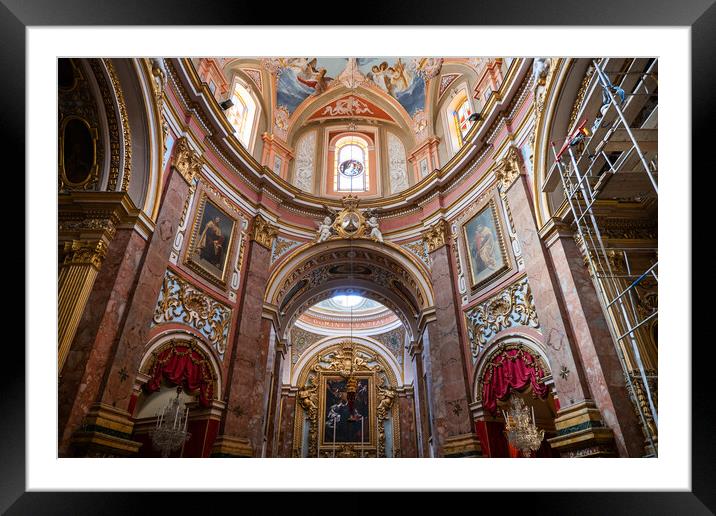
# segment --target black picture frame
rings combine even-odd
[[[691,27],[692,104],[692,159],[705,158],[711,147],[712,117],[716,84],[716,7],[713,0],[683,2],[646,0],[585,2],[562,0],[540,3],[523,0],[508,0],[483,4],[474,1],[462,0],[451,4],[369,4],[354,12],[353,23],[413,25],[428,23],[442,25],[563,25],[684,26]],[[33,100],[25,97],[26,31],[28,26],[143,25],[279,24],[273,4],[256,2],[196,2],[189,0],[97,3],[90,0],[33,0],[3,0],[0,4],[0,61],[3,67],[0,101],[6,149],[22,149],[25,145],[25,105]],[[692,349],[692,488],[689,492],[509,493],[512,508],[524,504],[530,514],[713,514],[716,509],[716,441],[712,437],[716,402],[710,382],[712,365]],[[21,346],[5,347],[5,362],[12,360],[13,367],[6,367],[0,404],[2,417],[0,511],[10,514],[80,514],[147,513],[151,502],[144,493],[112,493],[26,492],[25,391],[25,356]],[[161,501],[165,512],[180,508],[185,512],[207,508],[207,497],[175,493],[170,500]],[[311,4],[311,25],[336,24],[336,11]],[[295,22],[306,9],[304,4],[284,5],[281,19]],[[685,321],[684,341],[673,345],[686,350],[691,343],[691,321]],[[505,499],[505,493],[483,493],[478,504],[487,508],[486,495],[498,502]],[[25,153],[15,152],[20,170],[24,169]],[[19,254],[25,264],[24,250]],[[48,431],[54,424],[48,420]]]

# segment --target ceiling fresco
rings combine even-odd
[[[393,57],[337,58],[297,57],[293,58],[266,58],[261,61],[265,68],[276,75],[276,104],[279,109],[284,108],[290,117],[306,99],[320,95],[334,86],[356,84],[365,87],[379,90],[395,99],[403,107],[410,117],[425,109],[426,91],[426,82],[438,73],[442,62],[439,58]]]

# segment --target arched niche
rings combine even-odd
[[[212,401],[222,400],[222,375],[221,368],[209,345],[196,335],[188,331],[172,330],[158,335],[146,346],[135,381],[134,388],[136,399],[134,406],[134,419],[140,419],[154,416],[150,409],[164,406],[172,397],[176,396],[176,386],[164,381],[157,392],[147,393],[143,387],[152,379],[151,374],[157,360],[165,351],[173,346],[179,346],[188,348],[194,351],[206,361],[212,380]],[[183,392],[179,395],[183,400],[192,402],[197,401],[197,392]]]
[[[471,406],[477,430],[486,456],[495,457],[518,457],[520,452],[510,445],[504,432],[504,422],[503,411],[509,412],[512,397],[520,398],[524,404],[534,415],[536,426],[546,432],[540,448],[531,456],[552,457],[553,453],[547,439],[556,435],[554,422],[558,408],[558,402],[554,390],[551,368],[542,344],[534,339],[520,333],[515,333],[502,336],[492,341],[476,365],[473,378],[473,402]],[[544,388],[544,392],[541,396],[535,393],[531,381],[516,389],[510,387],[504,396],[496,398],[496,406],[494,412],[486,408],[483,396],[483,389],[490,367],[501,368],[501,362],[509,361],[506,354],[520,358],[521,353],[528,354],[527,361],[540,371],[541,377],[539,382]]]

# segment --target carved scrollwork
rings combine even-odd
[[[214,347],[222,360],[226,349],[226,345],[231,317],[231,309],[199,291],[168,269],[165,274],[155,311],[152,324],[159,324],[169,322],[178,322],[193,327],[203,334]]]
[[[482,351],[489,340],[501,330],[520,325],[538,328],[539,325],[532,294],[526,277],[511,285],[498,294],[469,310],[465,314],[472,356],[476,359]]]

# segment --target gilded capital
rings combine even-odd
[[[427,245],[429,254],[446,244],[447,240],[446,234],[447,232],[447,221],[441,220],[422,233],[423,239]]]
[[[107,252],[107,244],[102,240],[74,240],[71,242],[66,242],[64,249],[66,256],[64,260],[64,265],[91,265],[99,270]]]
[[[186,138],[183,137],[177,140],[174,155],[174,167],[189,184],[192,184],[194,178],[198,175],[203,163],[202,157],[191,148]]]
[[[503,158],[496,163],[495,173],[500,189],[503,193],[507,191],[511,185],[515,182],[522,172],[522,157],[517,147],[511,146],[504,158]]]
[[[272,247],[273,241],[279,231],[260,215],[257,215],[254,220],[253,239],[255,241],[266,248],[271,249]]]

